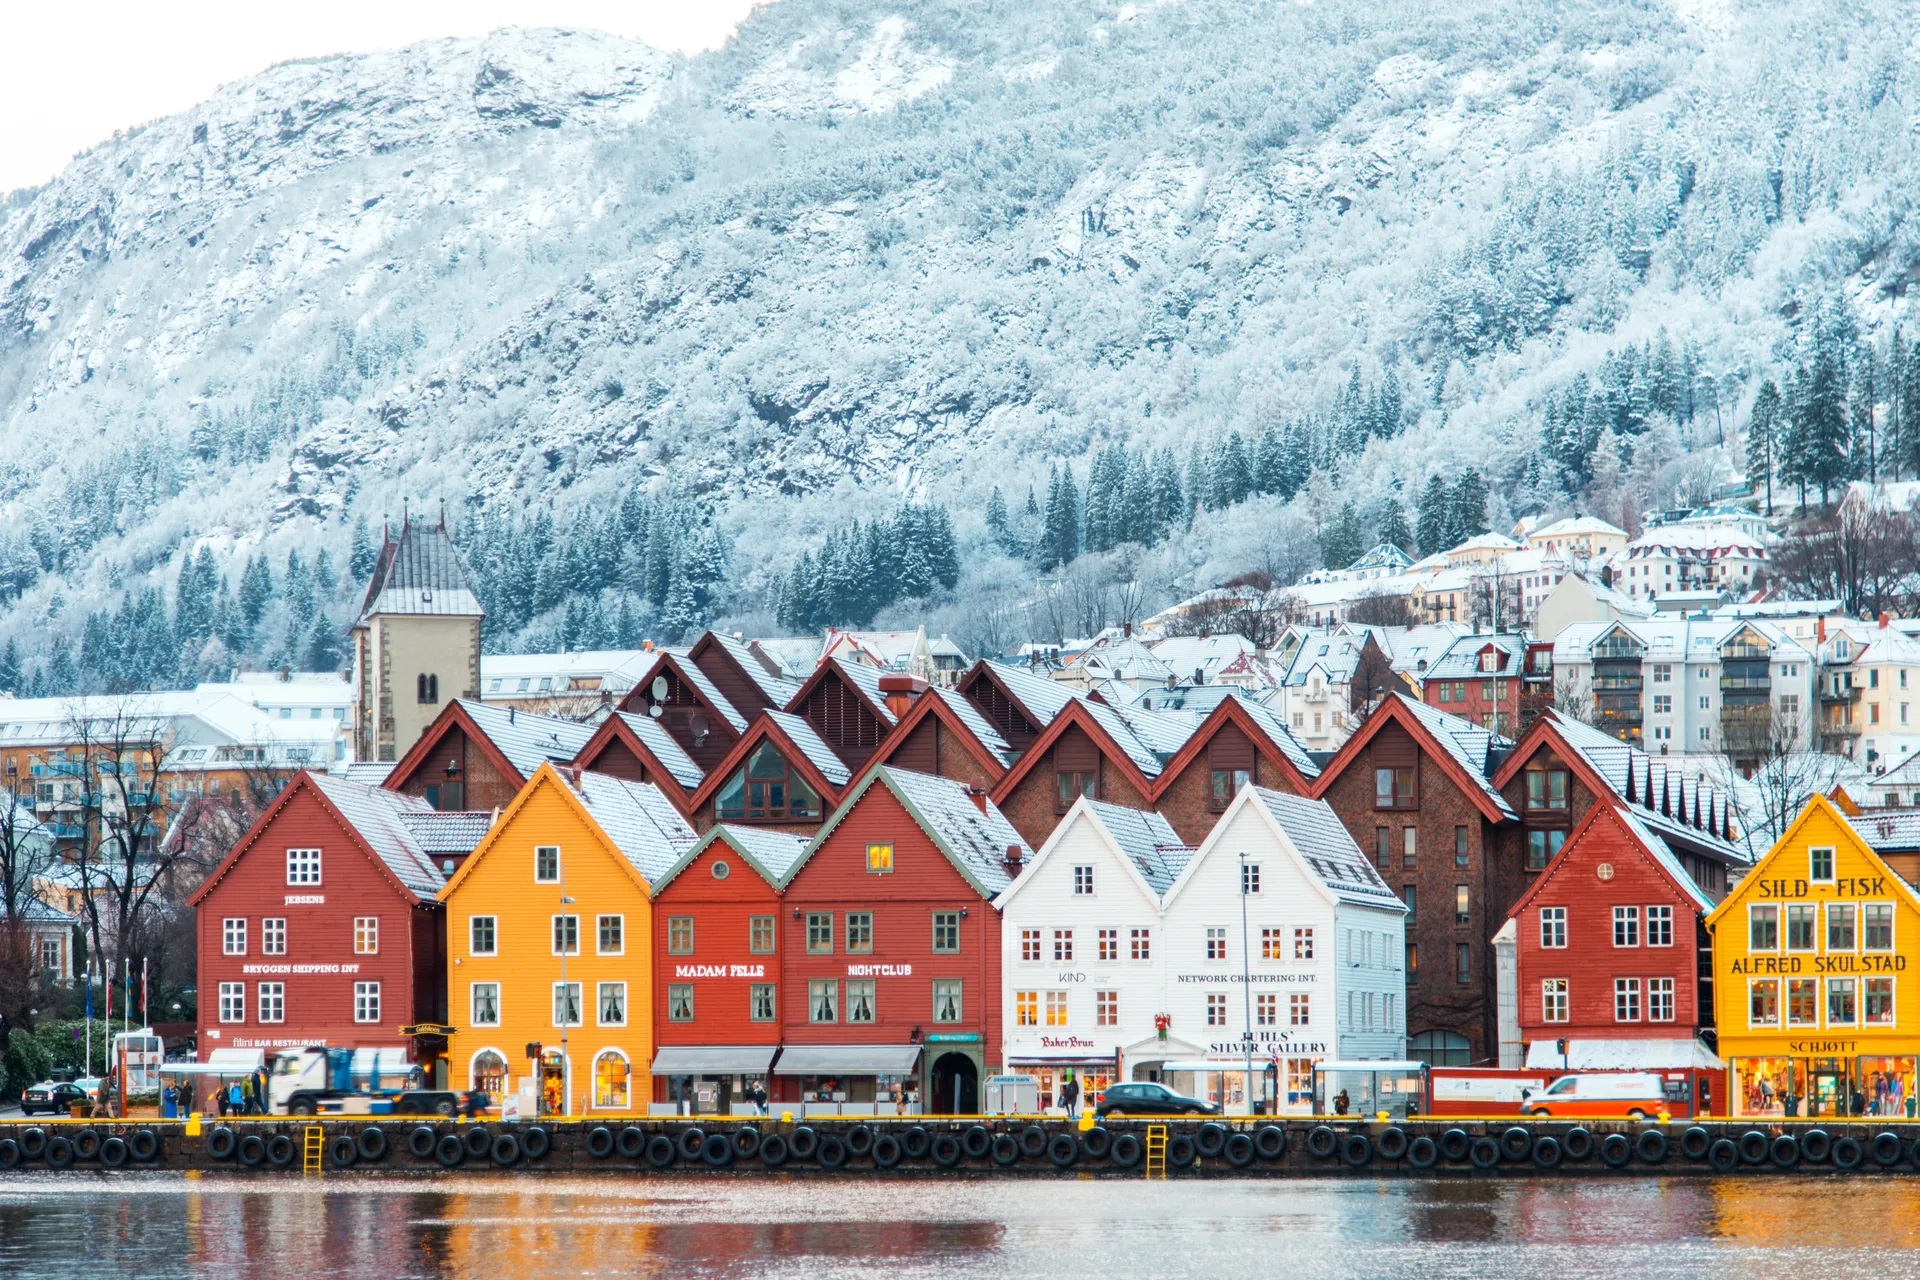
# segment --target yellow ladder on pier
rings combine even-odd
[[[303,1175],[308,1176],[323,1176],[323,1157],[325,1145],[324,1131],[320,1125],[307,1125],[303,1131]]]
[[[1148,1126],[1146,1137],[1144,1169],[1146,1179],[1166,1179],[1166,1153],[1168,1138],[1167,1126],[1157,1124]]]

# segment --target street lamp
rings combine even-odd
[[[1245,1074],[1243,1080],[1243,1097],[1248,1114],[1252,1114],[1252,1061],[1254,1042],[1250,977],[1250,932],[1248,924],[1248,897],[1249,893],[1248,854],[1243,850],[1238,854],[1240,870],[1240,894],[1242,906],[1243,1003],[1244,1013],[1243,1047],[1245,1055]]]
[[[567,955],[578,943],[579,932],[577,920],[572,919],[563,909],[574,904],[575,900],[566,894],[564,884],[564,863],[559,866],[560,902],[563,908],[562,916],[569,918],[569,926],[563,935],[560,959],[561,986],[562,990],[561,1033],[562,1115],[571,1115],[571,1076],[567,1045],[567,1035],[572,1013],[572,993],[567,981]]]

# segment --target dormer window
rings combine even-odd
[[[1480,655],[1480,671],[1491,673],[1500,669],[1500,656],[1498,650],[1489,648]]]
[[[718,821],[816,819],[822,815],[820,797],[770,742],[763,741],[755,749],[742,769],[732,776],[716,797],[715,808]]]
[[[1568,790],[1569,772],[1564,769],[1529,768],[1526,772],[1526,807],[1530,811],[1564,812],[1568,806]]]

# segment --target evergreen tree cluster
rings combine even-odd
[[[1703,374],[1699,353],[1691,340],[1676,345],[1663,329],[1655,340],[1608,352],[1593,375],[1578,374],[1557,394],[1549,397],[1544,408],[1544,453],[1565,475],[1569,488],[1581,488],[1594,480],[1593,461],[1603,435],[1612,433],[1622,465],[1631,461],[1631,439],[1644,433],[1655,416],[1663,416],[1685,428],[1717,401],[1718,392],[1711,378]]]
[[[783,579],[778,599],[777,620],[786,629],[804,634],[830,626],[863,627],[881,610],[903,599],[920,599],[957,585],[960,561],[948,511],[939,505],[902,505],[890,519],[851,523],[827,538],[818,554],[803,552]]]
[[[1430,477],[1420,496],[1415,534],[1420,555],[1430,555],[1457,545],[1487,531],[1487,483],[1475,469],[1467,468],[1450,483],[1437,472]]]

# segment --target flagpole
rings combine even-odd
[[[142,986],[141,990],[142,1004],[142,1019],[143,1029],[151,1025],[149,1011],[148,958],[143,956],[142,965]]]
[[[93,1016],[93,996],[91,962],[90,956],[84,974],[85,985],[84,1006],[85,1030],[85,1053],[82,1076],[91,1076],[91,1024]]]

